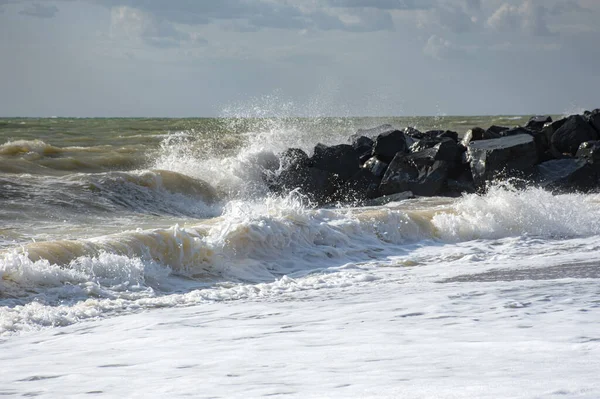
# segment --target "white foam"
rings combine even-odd
[[[340,272],[345,265],[370,264],[374,267],[449,264],[458,262],[465,268],[487,262],[491,265],[510,264],[521,258],[547,256],[561,262],[584,261],[588,253],[597,249],[598,196],[577,194],[554,196],[538,189],[516,190],[497,187],[484,196],[469,195],[455,201],[436,199],[414,200],[381,207],[326,209],[307,209],[302,197],[294,193],[285,198],[267,198],[261,201],[230,201],[221,217],[195,226],[128,232],[86,240],[31,244],[24,249],[6,252],[0,262],[0,288],[6,298],[2,302],[20,305],[5,311],[5,320],[28,320],[17,323],[22,328],[36,328],[35,316],[26,316],[41,303],[46,314],[54,314],[59,325],[87,317],[91,299],[95,307],[94,316],[148,307],[181,305],[210,300],[230,300],[283,292],[282,287],[317,287],[322,283],[335,286],[363,281],[364,270],[359,269],[355,276],[349,277]],[[5,332],[15,331],[14,322],[6,322]],[[31,262],[27,252],[43,259]],[[329,277],[313,277],[324,273]]]

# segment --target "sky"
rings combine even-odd
[[[117,0],[0,0],[0,116],[134,116],[163,117],[332,115],[339,116],[484,115],[507,114],[561,114],[600,107],[600,0]]]

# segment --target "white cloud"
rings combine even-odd
[[[54,17],[59,10],[56,6],[52,5],[49,6],[36,3],[33,3],[24,8],[19,14],[29,16],[40,18],[50,18]]]

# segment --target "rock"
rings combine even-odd
[[[589,141],[593,141],[598,139],[598,134],[592,126],[580,115],[569,116],[562,126],[555,131],[551,138],[551,143],[553,150],[560,154],[564,154],[575,155],[580,145],[584,142]]]
[[[455,178],[449,178],[447,182],[447,190],[446,195],[454,197],[462,195],[464,193],[476,193],[476,187],[475,187],[470,169],[466,169],[465,171]]]
[[[449,138],[456,142],[458,142],[458,133],[453,131],[447,130],[432,130],[424,133],[425,138],[432,139],[438,139]]]
[[[570,191],[574,190],[586,192],[591,190],[597,187],[598,176],[593,167],[583,159],[561,159],[559,160],[552,160],[542,163],[537,166],[537,170],[538,180],[543,187],[554,190],[565,191]]]
[[[530,129],[518,126],[519,127],[509,128],[504,130],[499,133],[499,137],[505,137],[512,136],[520,134],[528,134],[533,136],[534,132]]]
[[[545,124],[541,132],[546,136],[546,140],[549,144],[550,148],[549,147],[549,152],[552,158],[558,159],[563,158],[566,156],[560,153],[552,147],[551,143],[551,139],[554,133],[566,122],[567,118],[561,118],[561,119]]]
[[[533,136],[526,134],[520,134],[512,136],[504,137],[496,139],[475,141],[470,143],[468,149],[468,156],[475,186],[479,188],[484,188],[487,182],[499,177],[526,177],[531,174],[538,159],[536,146]]]
[[[420,131],[414,127],[406,127],[403,131],[406,136],[413,138],[417,140],[421,139],[426,137],[425,134]]]
[[[576,157],[585,161],[591,165],[600,178],[600,141],[592,141],[590,142],[586,142],[581,144],[577,152]]]
[[[378,177],[382,177],[387,169],[388,165],[387,163],[381,161],[376,157],[371,157],[368,161],[364,163],[363,168],[369,171],[375,176]]]
[[[588,122],[596,131],[596,132],[600,134],[600,109],[596,109],[592,111],[585,111],[584,113],[584,117]]]
[[[343,144],[328,147],[319,143],[315,148],[313,156],[310,159],[312,166],[318,169],[336,174],[341,180],[348,180],[359,171],[359,157],[355,149],[351,145]]]
[[[460,163],[462,154],[466,149],[455,141],[447,138],[438,143],[433,148],[436,152],[434,159],[437,160]]]
[[[414,153],[430,148],[432,148],[443,142],[453,143],[451,145],[458,145],[456,138],[455,140],[451,134],[449,138],[444,132],[437,136],[432,136],[426,137],[414,143],[410,148],[410,152]]]
[[[549,116],[532,116],[528,122],[525,127],[531,130],[536,131],[541,131],[545,125],[547,123],[551,123],[553,119]]]
[[[286,169],[304,167],[308,166],[309,161],[309,157],[303,150],[296,148],[289,148],[279,155],[280,163],[282,169]]]
[[[353,141],[352,146],[356,151],[360,148],[367,147],[372,147],[374,143],[374,142],[371,138],[364,136],[360,136],[355,140]]]
[[[553,157],[550,151],[550,144],[547,135],[541,131],[537,131],[522,127],[515,127],[501,132],[500,135],[502,137],[512,136],[520,134],[527,134],[533,137],[535,142],[538,155],[538,162],[543,162],[547,160],[552,159]]]
[[[403,153],[407,153],[409,148],[405,135],[402,131],[394,130],[378,135],[373,148],[373,155],[377,156],[377,158],[384,162],[390,163],[398,152]]]
[[[493,125],[486,130],[486,134],[490,137],[491,137],[495,136],[500,137],[502,132],[511,129],[508,127]]]
[[[411,146],[409,150],[411,153],[415,153],[421,151],[431,148],[438,144],[439,144],[440,141],[435,139],[424,138],[418,141],[417,141]]]
[[[352,146],[356,151],[359,157],[359,162],[362,166],[371,156],[374,143],[372,139],[368,137],[364,136],[360,136],[360,137],[353,141]]]
[[[501,137],[500,135],[492,131],[486,131],[481,128],[477,127],[469,130],[463,137],[461,143],[466,147],[468,147],[469,143],[473,141],[486,140],[492,139]]]
[[[434,161],[430,167],[426,165],[430,163],[431,151],[427,150],[419,153],[407,155],[402,153],[398,153],[389,165],[380,185],[380,190],[383,195],[388,195],[402,192],[411,191],[416,195],[429,196],[440,195],[444,191],[449,169],[449,163],[445,161]]]
[[[588,141],[590,142],[585,142],[581,144],[576,154],[576,157],[582,159],[586,160],[588,163],[595,164],[597,163],[600,164],[600,141]]]
[[[379,187],[381,180],[381,178],[375,176],[366,169],[361,169],[345,183],[342,186],[335,197],[336,200],[344,202],[360,203],[368,199],[372,199],[380,196]]]
[[[339,186],[339,183],[334,174],[314,167],[302,167],[283,170],[271,183],[270,188],[274,191],[280,193],[286,193],[296,189],[318,204],[324,204],[331,201]]]

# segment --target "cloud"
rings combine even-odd
[[[548,28],[546,18],[548,14],[548,10],[543,6],[534,4],[532,0],[526,0],[519,6],[517,6],[506,3],[502,4],[487,20],[487,24],[493,29],[500,32],[517,32],[519,31],[529,33],[536,36],[546,36],[552,34]]]
[[[382,0],[374,3],[364,0],[321,0],[310,3],[304,2],[297,3],[285,0],[231,0],[209,1],[173,0],[168,2],[163,0],[86,0],[111,8],[127,7],[140,10],[159,19],[173,23],[193,26],[217,23],[245,31],[256,31],[261,29],[316,30],[334,30],[364,32],[393,29],[393,20],[388,11],[395,9],[415,9],[424,8],[424,5],[418,5],[416,0]],[[340,11],[340,7],[346,8]]]
[[[369,0],[329,0],[326,4],[332,7],[355,8],[373,8],[385,10],[419,10],[431,8],[432,3],[426,0],[375,0],[377,1]]]
[[[43,5],[36,3],[34,3],[29,5],[21,11],[20,10],[19,14],[29,16],[40,18],[53,18],[56,14],[59,11],[57,7],[53,5],[49,6]]]
[[[432,35],[428,40],[423,49],[424,54],[434,59],[441,60],[454,57],[458,54],[462,53],[463,50],[448,40],[443,38],[436,35]]]
[[[481,9],[481,0],[465,0],[465,3],[466,9],[476,11],[480,11]]]
[[[577,1],[573,0],[567,0],[569,1],[562,2],[554,5],[549,11],[552,16],[557,16],[572,12],[589,12],[590,10],[580,5]]]
[[[166,48],[179,47],[182,43],[197,44],[205,43],[205,40],[201,38],[195,33],[190,33],[180,30],[172,23],[168,21],[159,19],[148,13],[142,10],[125,6],[113,7],[111,11],[111,36],[133,40],[140,40],[149,45],[160,48]]]
[[[456,5],[444,4],[433,9],[421,12],[419,15],[418,25],[422,28],[433,29],[440,27],[454,33],[464,33],[472,31],[478,28],[478,19],[464,8]]]

